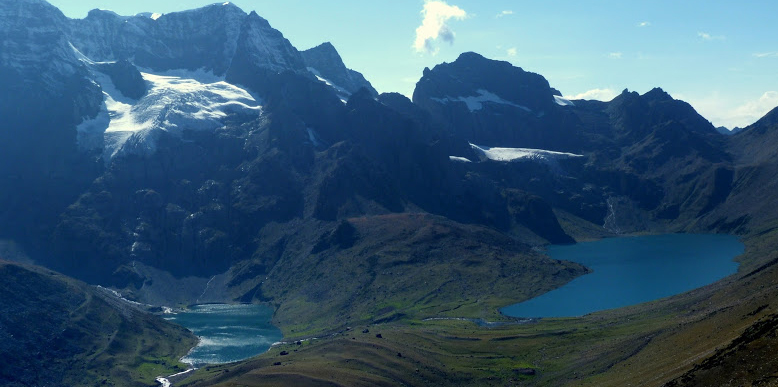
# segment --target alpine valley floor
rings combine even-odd
[[[83,19],[71,19],[44,0],[0,1],[0,80],[0,255],[25,264],[0,263],[0,355],[0,381],[8,385],[153,385],[155,377],[184,371],[178,360],[196,343],[192,334],[147,312],[200,303],[262,303],[274,308],[272,321],[288,342],[245,362],[200,368],[175,385],[656,385],[777,385],[778,353],[778,107],[739,132],[720,131],[690,105],[657,87],[641,94],[627,89],[610,101],[568,100],[541,75],[470,51],[421,72],[412,96],[377,92],[362,74],[348,68],[330,42],[300,51],[263,17],[225,1],[189,11],[123,16],[96,8]],[[573,318],[517,322],[500,314],[499,309],[559,287],[590,271],[578,263],[550,259],[541,247],[625,235],[711,232],[738,236],[746,246],[738,273],[703,288],[655,302]]]
[[[749,236],[745,240],[747,246],[739,273],[717,283],[677,296],[631,307],[596,313],[579,318],[550,319],[485,327],[470,321],[410,318],[395,322],[357,326],[296,344],[294,333],[285,339],[287,344],[277,346],[258,358],[234,364],[205,367],[184,381],[180,386],[232,385],[265,386],[298,384],[313,385],[478,385],[707,386],[775,385],[778,381],[776,358],[778,318],[774,304],[778,291],[775,281],[778,259],[775,231],[766,234]]]

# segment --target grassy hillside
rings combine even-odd
[[[700,386],[723,385],[731,386],[778,385],[778,285],[778,227],[774,204],[775,134],[774,113],[737,136],[729,144],[732,173],[713,164],[708,175],[695,173],[701,169],[679,173],[702,183],[689,188],[687,215],[665,223],[670,229],[685,231],[715,230],[740,234],[746,246],[738,273],[703,288],[644,304],[567,319],[545,319],[525,324],[487,326],[464,320],[424,320],[428,316],[408,314],[404,319],[380,324],[358,324],[333,336],[274,348],[269,353],[247,362],[202,370],[187,381],[187,385],[280,385],[286,382],[303,381],[318,385],[463,385]],[[577,239],[602,238],[601,230],[570,213],[556,210],[564,230]],[[509,303],[497,293],[486,292],[479,302],[492,308]],[[457,317],[480,317],[473,309],[459,309]],[[642,231],[661,231],[662,227],[647,228]]]
[[[775,384],[776,319],[778,290],[773,283],[778,267],[772,259],[777,257],[774,234],[747,239],[747,253],[740,259],[746,262],[739,273],[717,283],[679,296],[626,308],[596,313],[581,318],[547,319],[528,323],[486,326],[471,321],[409,319],[382,324],[358,325],[328,337],[278,346],[260,357],[241,363],[202,369],[182,385],[189,386],[224,385],[269,386],[297,383],[316,385],[534,385],[659,386],[669,382],[673,385],[747,385],[760,381]],[[725,377],[731,384],[721,384]]]
[[[6,386],[52,385],[91,386],[98,384],[113,386],[153,386],[155,377],[186,369],[178,361],[196,342],[196,338],[187,330],[168,323],[157,317],[135,309],[105,292],[59,274],[39,268],[0,261],[0,359],[0,384]]]
[[[304,337],[339,330],[354,324],[365,324],[407,319],[469,316],[502,320],[497,308],[527,299],[557,287],[586,272],[585,268],[578,264],[548,259],[528,246],[486,227],[460,224],[438,216],[408,213],[352,218],[321,230],[313,226],[292,227],[286,232],[262,236],[267,246],[257,254],[258,258],[238,269],[232,285],[246,294],[245,300],[270,299],[278,307],[273,321],[283,330],[286,337]],[[268,261],[273,255],[273,245],[295,246],[287,249],[266,277],[258,277],[254,274],[271,265]]]

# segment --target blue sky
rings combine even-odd
[[[448,0],[442,1],[406,0],[388,1],[240,0],[235,3],[247,12],[254,10],[278,29],[299,49],[307,49],[325,41],[333,42],[348,66],[363,73],[380,92],[398,92],[410,96],[424,68],[455,60],[461,52],[474,51],[493,59],[505,60],[523,68],[543,75],[566,96],[583,96],[607,100],[626,88],[643,93],[656,86],[661,87],[675,97],[691,103],[698,111],[715,124],[731,127],[749,125],[778,104],[778,28],[773,27],[778,3],[767,1],[730,2],[690,0],[682,1],[601,0],[585,1]],[[69,17],[82,18],[93,8],[110,9],[125,16],[145,12],[165,13],[203,6],[214,2],[207,0],[152,1],[148,0],[49,0]]]

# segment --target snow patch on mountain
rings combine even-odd
[[[458,162],[467,163],[471,163],[471,160],[468,159],[464,157],[456,156],[449,156],[449,158],[451,161]]]
[[[477,90],[478,95],[465,97],[451,97],[447,96],[444,98],[430,98],[433,100],[440,103],[445,104],[449,102],[464,102],[471,112],[477,111],[482,109],[484,103],[494,103],[516,107],[528,112],[532,111],[531,109],[525,106],[516,104],[506,100],[493,93],[483,89]]]
[[[471,143],[470,146],[481,156],[486,159],[495,161],[508,162],[518,160],[528,160],[544,162],[570,158],[574,158],[583,157],[583,155],[539,149],[523,148],[512,148],[490,147],[476,145]]]
[[[554,99],[555,103],[561,106],[575,106],[573,102],[569,100],[559,96],[554,95]]]
[[[314,147],[318,148],[324,146],[323,142],[316,131],[315,130],[311,128],[307,128],[307,132],[309,137],[309,140]]]
[[[103,87],[104,103],[100,113],[96,118],[84,122],[78,126],[79,144],[82,148],[89,149],[103,148],[106,162],[123,151],[132,153],[147,153],[156,151],[155,141],[160,135],[159,131],[167,131],[179,136],[184,130],[215,130],[224,126],[224,119],[230,113],[261,114],[262,108],[260,100],[244,89],[226,82],[221,78],[208,72],[198,71],[176,70],[155,74],[146,69],[140,73],[148,84],[149,92],[137,101],[126,97],[113,85],[108,76],[99,73],[95,73],[95,80]]]
[[[328,79],[324,78],[318,70],[312,67],[307,67],[307,70],[315,76],[319,81],[323,82],[330,87],[335,90],[337,95],[341,98],[341,100],[344,104],[348,101],[344,98],[352,95],[349,91],[342,87],[337,85]]]

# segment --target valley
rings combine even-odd
[[[175,386],[236,385],[720,385],[775,384],[776,270],[778,243],[778,161],[778,108],[734,135],[722,134],[690,105],[657,88],[642,94],[625,90],[609,102],[565,99],[542,75],[471,52],[423,71],[411,98],[395,93],[378,93],[361,73],[348,68],[330,42],[300,52],[263,17],[228,3],[161,15],[123,16],[95,9],[85,19],[70,19],[43,0],[0,1],[0,34],[14,39],[0,55],[0,190],[0,254],[33,265],[3,264],[4,304],[24,316],[54,310],[28,338],[31,343],[65,343],[50,353],[19,350],[29,344],[6,341],[14,363],[0,372],[9,385],[40,385],[36,372],[43,362],[54,362],[50,377],[70,385],[153,385],[156,377],[185,371],[180,360],[197,341],[192,333],[147,312],[212,303],[261,305],[272,310],[271,324],[279,329],[284,342],[260,356],[225,365],[208,365],[174,379]],[[547,255],[545,247],[627,236],[673,234],[726,234],[746,245],[735,273],[706,286],[650,302],[568,318],[517,320],[499,310],[544,294],[592,272],[588,265]],[[7,313],[0,334],[19,330],[26,323]],[[98,320],[82,315],[92,299]]]

